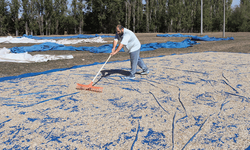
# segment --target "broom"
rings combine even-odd
[[[100,72],[111,57],[111,55],[110,55],[99,71],[94,78],[90,84],[86,85],[81,84],[77,83],[76,89],[81,90],[86,90],[98,92],[102,92],[103,91],[103,87],[94,87],[93,84],[94,81]]]

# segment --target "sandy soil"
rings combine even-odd
[[[181,49],[161,49],[140,53],[151,72],[147,75],[136,74],[136,80],[124,80],[124,76],[129,73],[130,69],[127,53],[118,53],[105,67],[94,83],[94,87],[103,87],[103,92],[99,93],[76,89],[76,83],[89,84],[103,63],[91,64],[97,62],[104,62],[110,54],[94,54],[86,52],[57,51],[45,52],[33,52],[32,54],[44,53],[55,54],[71,54],[76,57],[72,60],[51,61],[43,63],[22,64],[14,63],[0,63],[2,76],[17,75],[30,72],[39,72],[57,68],[63,68],[86,64],[90,64],[79,68],[75,67],[70,69],[30,77],[13,79],[0,82],[0,147],[4,149],[101,149],[142,149],[168,149],[177,150],[182,149],[186,150],[193,149],[243,149],[250,148],[250,93],[250,62],[249,57],[250,45],[249,41],[250,33],[229,33],[225,34],[236,39],[232,41],[202,42],[189,48]],[[152,34],[137,34],[142,43],[174,41],[182,41],[186,38],[159,38]],[[207,33],[208,36],[220,37],[221,33]],[[2,44],[1,46],[11,47],[14,45]],[[175,53],[184,55],[170,55]],[[89,43],[84,45],[94,46]]]

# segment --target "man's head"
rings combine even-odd
[[[124,27],[121,25],[117,25],[116,30],[117,34],[122,35],[123,35],[124,31]]]

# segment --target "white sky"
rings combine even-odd
[[[240,0],[233,0],[231,7],[233,7],[240,4]]]

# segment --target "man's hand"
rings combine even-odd
[[[117,52],[118,51],[114,51],[113,53],[113,51],[109,54],[112,56],[116,54]]]
[[[122,49],[123,45],[123,44],[120,43],[117,49],[115,51],[115,47],[112,48],[112,53],[110,53],[111,56],[115,55],[117,53]]]
[[[112,52],[109,54],[112,56],[116,54],[115,51],[116,53],[115,48],[112,48]]]

